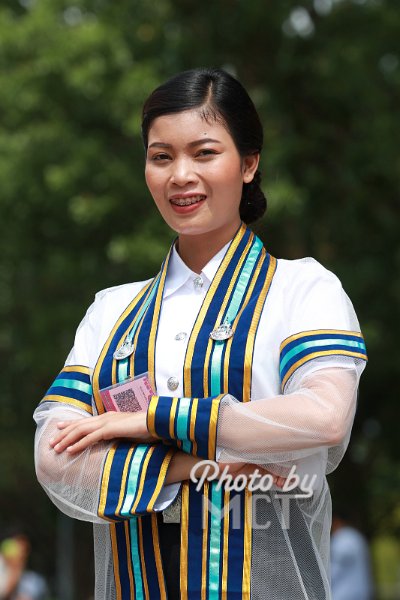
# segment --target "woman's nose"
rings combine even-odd
[[[196,180],[196,175],[193,169],[193,165],[191,161],[186,159],[176,159],[172,165],[171,178],[171,182],[177,185],[182,186],[188,183]]]

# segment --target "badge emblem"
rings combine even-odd
[[[210,333],[210,338],[216,341],[223,341],[228,339],[232,337],[234,333],[234,332],[229,322],[225,322],[219,326]]]
[[[130,356],[134,351],[135,350],[134,345],[132,341],[128,339],[126,339],[123,343],[113,354],[114,359],[118,360],[122,360]]]

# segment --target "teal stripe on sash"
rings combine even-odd
[[[352,347],[356,350],[359,350],[364,353],[365,351],[365,346],[362,341],[358,342],[337,336],[332,339],[320,339],[312,341],[308,341],[297,345],[288,352],[283,359],[281,363],[280,368],[281,372],[283,371],[286,365],[290,360],[294,356],[299,353],[309,348],[323,346],[342,345]]]
[[[159,281],[153,286],[153,290],[147,300],[143,305],[138,314],[135,324],[125,339],[132,341],[134,336],[143,316],[157,291],[159,283]],[[129,366],[130,356],[124,359],[117,362],[118,381],[121,382],[129,377]]]
[[[252,271],[261,251],[263,246],[260,240],[256,238],[244,264],[238,280],[227,311],[227,319],[230,323],[235,318],[238,312],[240,304],[247,289]]]
[[[218,600],[220,597],[220,581],[221,559],[221,532],[223,511],[222,504],[222,496],[223,492],[222,487],[217,491],[216,489],[217,482],[212,482],[210,486],[212,508],[210,522],[209,559],[209,584],[208,589],[209,591],[208,600]]]
[[[225,342],[218,341],[214,343],[211,366],[211,396],[217,395],[220,393],[221,385],[220,378],[221,380],[221,368],[222,356],[225,346]]]
[[[252,271],[261,251],[263,246],[260,240],[256,237],[253,245],[246,259],[232,295],[226,314],[226,319],[230,324],[236,318],[241,302],[246,292]],[[218,395],[221,391],[221,371],[222,355],[225,347],[225,343],[216,341],[214,345],[211,363],[211,395]]]
[[[129,471],[127,485],[126,494],[121,511],[121,515],[130,517],[131,515],[130,511],[137,491],[140,468],[145,454],[148,449],[148,445],[140,445],[135,449]]]
[[[178,406],[177,421],[176,430],[178,439],[182,440],[182,447],[185,452],[190,453],[191,449],[191,443],[188,439],[188,433],[187,429],[188,425],[189,413],[191,405],[191,399],[187,398],[180,398]]]
[[[63,387],[77,390],[86,393],[91,396],[92,392],[92,388],[91,384],[85,383],[79,380],[65,379],[56,379],[54,382],[52,387]]]
[[[135,585],[135,600],[144,600],[143,591],[144,588],[143,583],[141,567],[139,548],[138,541],[138,532],[137,517],[134,516],[129,519],[131,544],[131,550],[133,573]]]

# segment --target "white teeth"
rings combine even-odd
[[[202,195],[196,195],[198,196],[193,196],[185,198],[176,198],[171,200],[172,203],[179,206],[186,206],[194,204],[204,199],[206,197]]]

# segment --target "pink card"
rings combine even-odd
[[[150,400],[154,393],[147,373],[131,378],[130,378],[121,383],[116,384],[107,388],[100,390],[100,394],[104,405],[107,411],[135,412],[142,411],[147,411]]]

